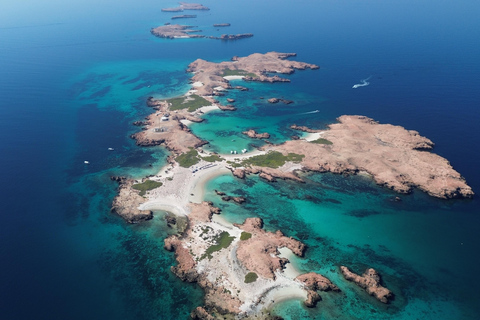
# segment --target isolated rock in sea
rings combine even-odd
[[[246,135],[251,138],[260,139],[266,139],[270,138],[270,134],[265,132],[266,133],[257,133],[255,130],[251,129],[250,130],[242,132],[242,134]]]
[[[471,198],[474,194],[461,175],[455,171],[447,160],[433,153],[429,152],[434,146],[433,142],[416,131],[389,124],[380,124],[372,119],[364,116],[340,116],[337,123],[329,125],[329,129],[322,131],[321,138],[317,143],[302,140],[288,141],[271,149],[284,153],[293,153],[305,155],[301,162],[303,170],[322,172],[330,172],[338,174],[356,174],[362,172],[370,174],[377,184],[401,193],[410,193],[415,186],[434,197],[443,198]],[[305,127],[293,126],[291,128],[308,132],[319,132]]]
[[[133,189],[132,186],[134,184],[134,180],[121,177],[111,177],[111,180],[115,181],[119,183],[118,192],[116,196],[113,201],[111,211],[119,215],[129,223],[137,223],[143,221],[152,219],[153,215],[152,211],[148,210],[141,210],[137,208],[146,200],[138,194],[138,191]]]
[[[367,291],[367,293],[373,296],[378,300],[384,303],[388,303],[393,297],[393,293],[389,290],[381,285],[381,278],[377,271],[372,268],[366,270],[362,276],[360,276],[352,272],[345,266],[340,267],[342,273],[346,280],[352,281],[359,286]]]

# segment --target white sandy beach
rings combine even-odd
[[[321,138],[324,133],[324,131],[320,132],[310,133],[307,133],[304,137],[305,140],[310,142],[318,139]]]
[[[232,80],[240,80],[244,78],[246,76],[235,75],[237,76],[233,75],[231,76],[224,76],[223,78],[229,81]]]

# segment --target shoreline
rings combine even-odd
[[[142,211],[160,210],[188,217],[188,228],[180,235],[172,235],[165,239],[165,249],[175,252],[177,263],[171,270],[184,281],[196,282],[207,291],[205,306],[197,308],[194,312],[211,312],[219,308],[225,314],[244,316],[257,315],[278,302],[295,299],[303,299],[306,306],[314,307],[321,298],[317,291],[340,291],[328,278],[313,272],[302,274],[292,262],[295,256],[303,257],[306,248],[305,244],[278,231],[274,233],[263,230],[262,218],[248,218],[241,224],[234,224],[219,215],[221,211],[210,202],[205,202],[206,186],[214,178],[229,174],[241,179],[250,174],[255,174],[269,182],[284,178],[304,183],[294,172],[304,170],[320,172],[347,173],[369,172],[378,184],[384,184],[406,194],[413,186],[395,176],[390,177],[383,174],[416,169],[420,173],[414,177],[425,175],[424,168],[433,158],[453,172],[446,176],[456,192],[466,196],[474,194],[442,157],[417,151],[432,148],[433,144],[430,140],[402,127],[382,124],[363,116],[343,116],[338,118],[338,123],[329,125],[329,130],[314,130],[307,127],[294,125],[289,127],[304,132],[301,138],[239,154],[217,154],[199,149],[209,141],[201,140],[187,126],[204,120],[199,116],[214,110],[236,110],[225,108],[212,96],[231,88],[228,80],[238,80],[271,82],[289,82],[277,76],[270,77],[258,62],[267,59],[269,68],[276,73],[290,73],[297,69],[318,69],[318,66],[284,60],[295,54],[270,52],[266,54],[253,54],[247,57],[233,57],[232,61],[218,64],[198,59],[189,65],[187,71],[193,73],[192,86],[184,95],[185,99],[170,102],[149,99],[147,104],[156,110],[148,119],[143,132],[133,135],[139,145],[150,146],[164,144],[171,153],[167,164],[151,179],[147,179],[134,189],[151,188],[140,194],[132,190],[134,196],[141,204],[135,209]],[[239,76],[220,76],[227,70],[254,73],[258,78]],[[223,201],[233,201],[239,206],[246,200],[242,197],[235,197],[219,191]],[[457,195],[439,188],[428,193],[440,197]],[[198,99],[187,98],[194,94],[213,104],[199,108]],[[259,163],[251,166],[240,161],[269,153],[273,152],[251,163]],[[401,154],[406,161],[389,161]],[[421,179],[413,181],[420,188],[425,185]],[[235,89],[247,90],[238,85]],[[278,164],[272,165],[272,157]],[[146,180],[161,182],[156,184]],[[277,63],[281,69],[274,68]]]

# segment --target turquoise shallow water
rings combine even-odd
[[[308,310],[296,302],[287,302],[274,309],[282,316],[290,315],[294,319],[301,315],[322,319],[338,318],[365,319],[403,319],[422,315],[422,319],[437,319],[442,316],[446,319],[467,318],[473,315],[475,311],[465,306],[477,299],[463,289],[470,284],[470,277],[465,276],[474,272],[479,257],[471,254],[477,244],[475,238],[467,235],[472,227],[461,220],[475,213],[469,212],[468,205],[430,199],[421,192],[401,197],[403,201],[395,201],[396,194],[378,187],[367,177],[346,177],[327,174],[309,175],[306,185],[281,181],[274,184],[267,183],[253,176],[244,182],[226,175],[210,182],[208,189],[222,191],[246,197],[248,202],[243,206],[223,202],[211,190],[206,197],[224,210],[224,217],[233,222],[240,223],[247,217],[258,216],[264,219],[267,229],[284,231],[287,235],[296,237],[308,245],[306,257],[294,259],[294,265],[303,272],[315,271],[326,275],[342,289],[343,294],[327,293],[321,295],[325,298],[318,306],[318,310]],[[366,267],[373,267],[381,273],[386,284],[396,295],[395,301],[387,307],[341,278],[338,268],[344,264],[361,273]],[[451,282],[462,284],[452,289]]]
[[[205,116],[206,122],[192,126],[193,132],[212,142],[208,148],[223,153],[261,144],[240,134],[249,127],[272,134],[271,142],[282,142],[296,133],[287,128],[292,123],[322,128],[341,114],[364,114],[382,122],[417,130],[437,143],[434,151],[450,160],[477,192],[480,188],[480,177],[476,163],[479,155],[479,88],[478,3],[470,2],[371,1],[367,3],[351,1],[300,1],[294,6],[287,0],[204,2],[213,10],[198,13],[198,18],[188,21],[207,32],[220,33],[210,27],[212,23],[231,22],[229,33],[253,32],[255,37],[235,42],[200,40],[171,41],[152,37],[148,29],[169,21],[169,15],[162,14],[159,9],[175,3],[147,0],[141,3],[77,1],[31,1],[5,3],[0,13],[0,162],[5,182],[0,187],[2,209],[0,228],[0,253],[3,258],[0,270],[0,308],[3,319],[186,319],[190,310],[203,302],[201,289],[177,280],[168,269],[175,263],[173,255],[163,250],[163,239],[173,231],[165,225],[162,212],[157,213],[154,220],[142,225],[127,225],[109,211],[116,186],[110,179],[111,175],[145,176],[156,172],[165,162],[168,152],[161,148],[138,148],[128,136],[139,129],[130,124],[150,114],[144,100],[151,95],[162,98],[183,94],[188,87],[187,65],[198,58],[220,61],[257,52],[278,51],[299,53],[296,59],[320,65],[321,70],[296,72],[288,84],[246,84],[251,91],[229,93],[239,110],[232,113],[211,112]],[[315,318],[324,319],[479,319],[476,270],[479,232],[478,201],[439,201],[417,192],[397,202],[390,201],[395,195],[360,177],[343,178],[331,175],[312,175],[304,186],[284,181],[271,185],[254,178],[242,182],[223,176],[208,184],[207,197],[223,208],[227,219],[238,222],[249,216],[262,216],[268,230],[280,229],[308,244],[307,257],[293,261],[301,271],[320,271],[341,286],[343,294],[325,294],[317,309],[305,309],[298,300],[279,304],[274,311],[287,319]],[[378,269],[397,296],[392,306],[384,307],[338,277],[338,264],[347,264],[359,272],[369,265]],[[245,207],[223,203],[212,193],[215,188],[249,197]],[[264,98],[276,96],[296,101],[291,105],[269,105]],[[369,86],[354,91],[351,86],[372,74]],[[304,114],[319,109],[317,114]]]

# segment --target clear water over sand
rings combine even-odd
[[[210,149],[222,152],[260,144],[240,134],[247,127],[272,134],[271,142],[281,142],[296,133],[287,128],[292,123],[321,128],[343,114],[361,114],[418,131],[436,142],[435,152],[449,159],[477,193],[480,188],[480,175],[476,167],[480,145],[478,96],[479,63],[477,3],[400,1],[359,3],[355,1],[299,2],[295,8],[287,1],[265,1],[203,2],[213,10],[197,13],[198,19],[187,21],[215,34],[220,32],[208,27],[214,23],[231,22],[230,33],[254,32],[255,37],[235,42],[200,40],[171,41],[151,37],[149,29],[170,20],[159,9],[174,3],[151,1],[139,3],[107,3],[31,1],[27,9],[21,4],[9,3],[0,14],[0,155],[0,163],[5,176],[1,189],[2,208],[1,243],[0,308],[5,319],[185,319],[193,308],[202,303],[202,291],[175,278],[168,269],[175,263],[173,255],[162,248],[164,237],[175,231],[165,225],[161,211],[147,224],[131,226],[109,212],[116,185],[109,180],[111,175],[145,176],[156,172],[164,163],[168,152],[161,148],[137,148],[128,136],[139,129],[130,124],[151,112],[144,104],[148,96],[169,97],[181,94],[189,87],[186,66],[197,58],[220,61],[257,52],[278,51],[299,53],[296,59],[320,65],[320,70],[298,72],[290,76],[291,84],[247,84],[251,91],[235,93],[237,112],[213,112],[206,115],[206,123],[191,126],[196,134],[211,141]],[[320,271],[342,287],[344,294],[323,294],[318,309],[305,309],[298,300],[279,304],[274,311],[286,318],[351,319],[478,319],[478,281],[474,276],[479,246],[479,201],[439,201],[417,192],[393,203],[394,194],[371,183],[367,178],[312,175],[306,185],[284,182],[270,185],[254,177],[242,182],[230,177],[220,177],[209,183],[206,197],[224,208],[226,218],[237,223],[250,216],[262,216],[268,229],[279,229],[309,244],[306,258],[293,261],[301,271]],[[340,263],[361,271],[368,266],[377,268],[397,297],[391,306],[380,305],[337,275]],[[212,193],[215,188],[249,197],[245,207],[223,203]],[[275,96],[296,101],[291,105],[270,105],[263,99]],[[372,75],[369,86],[352,90],[352,85]],[[319,113],[302,114],[316,109]]]

